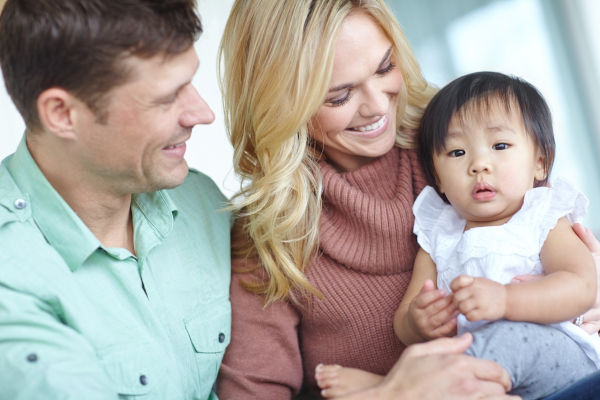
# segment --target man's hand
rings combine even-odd
[[[464,400],[479,399],[496,400],[521,399],[516,396],[510,396],[505,394],[512,386],[507,372],[498,364],[488,360],[478,359],[462,354],[472,342],[472,337],[469,333],[459,337],[438,339],[425,343],[412,345],[408,347],[380,385],[372,388],[339,398],[345,400],[373,399],[382,400],[409,399],[432,400]]]

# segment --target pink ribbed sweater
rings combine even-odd
[[[249,293],[239,286],[244,274],[233,273],[231,296],[233,310],[232,339],[225,356],[219,377],[218,394],[221,399],[289,399],[301,389],[315,391],[314,369],[318,363],[335,363],[383,374],[387,373],[404,348],[393,332],[392,321],[394,313],[407,287],[418,245],[412,232],[413,223],[412,204],[425,183],[414,152],[395,148],[384,156],[354,171],[341,173],[325,162],[321,163],[324,205],[320,221],[320,256],[313,261],[307,271],[308,279],[325,295],[324,300],[315,299],[310,307],[296,307],[288,303],[277,303],[263,309],[263,298]],[[245,262],[234,259],[234,269]]]

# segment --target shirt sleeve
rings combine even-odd
[[[47,303],[32,295],[0,284],[0,385],[2,398],[17,400],[23,399],[119,399],[116,391],[112,390],[109,381],[96,356],[93,348],[83,337],[60,321]]]
[[[300,317],[291,305],[281,301],[264,308],[264,297],[250,293],[240,285],[246,274],[234,273],[232,277],[231,293],[232,311],[232,338],[222,363],[217,384],[217,393],[221,399],[290,399],[300,391],[303,379],[303,370],[297,330]]]

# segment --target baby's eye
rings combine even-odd
[[[510,146],[509,144],[505,143],[498,143],[493,146],[493,149],[498,150],[505,150],[509,148]]]
[[[451,157],[459,157],[464,155],[465,153],[465,151],[461,149],[455,149],[457,150],[453,150],[447,153]]]

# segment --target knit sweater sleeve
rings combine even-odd
[[[233,273],[232,278],[231,291],[232,313],[232,332],[231,342],[227,349],[219,374],[217,390],[220,399],[290,399],[300,391],[303,380],[303,369],[298,337],[299,315],[289,303],[277,302],[264,308],[264,298],[249,292],[241,286],[242,279],[249,277],[247,273]],[[233,270],[241,261],[233,260]]]

